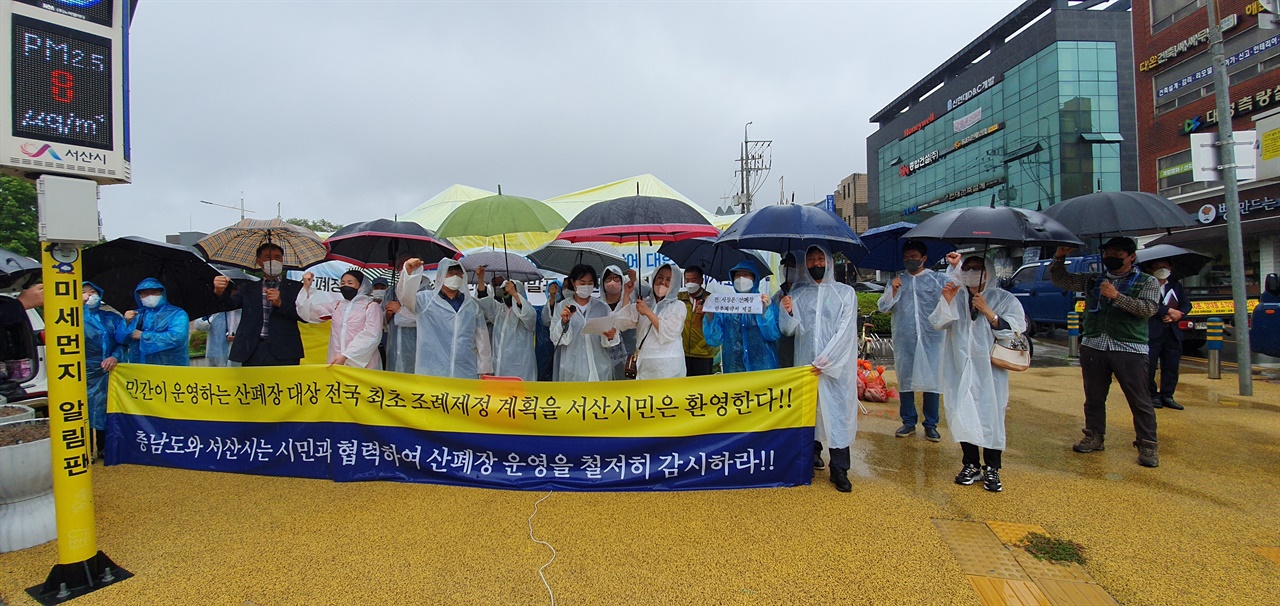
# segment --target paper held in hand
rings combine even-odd
[[[588,319],[583,329],[583,334],[604,334],[615,327],[615,318],[612,314],[607,316]]]
[[[764,312],[760,293],[713,293],[708,296],[702,307],[704,312],[721,313],[760,314]]]

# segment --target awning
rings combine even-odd
[[[1187,229],[1162,236],[1152,241],[1149,245],[1164,244],[1186,246],[1200,242],[1211,241],[1226,242],[1226,222],[1210,226]],[[1254,236],[1277,232],[1280,228],[1280,216],[1273,216],[1264,218],[1241,221],[1241,231],[1243,236]]]

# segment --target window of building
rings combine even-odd
[[[1159,116],[1213,94],[1212,54],[1207,50],[1156,75],[1152,81],[1155,106],[1155,115]],[[1228,73],[1232,85],[1245,81],[1275,68],[1280,62],[1280,31],[1252,28],[1225,41],[1224,50],[1229,62]]]
[[[1194,13],[1200,7],[1204,6],[1206,0],[1151,0],[1151,10],[1152,30],[1153,34],[1163,30],[1180,20]]]
[[[1207,182],[1195,182],[1193,178],[1190,148],[1181,152],[1157,159],[1158,193],[1163,196],[1170,197],[1205,189],[1211,185]]]

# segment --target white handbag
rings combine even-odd
[[[1025,334],[1017,334],[1011,339],[1002,339],[997,337],[991,351],[991,362],[993,366],[1011,371],[1019,372],[1027,370],[1031,364],[1031,356],[1030,347]]]

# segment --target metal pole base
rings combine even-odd
[[[1220,350],[1210,350],[1208,353],[1208,379],[1221,379],[1221,354]]]
[[[86,561],[70,564],[58,564],[54,566],[44,583],[27,589],[26,593],[42,605],[49,606],[62,603],[134,576],[117,565],[103,552],[99,550],[96,555]]]
[[[1073,336],[1069,338],[1069,343],[1068,358],[1080,358],[1080,338],[1077,336]]]

